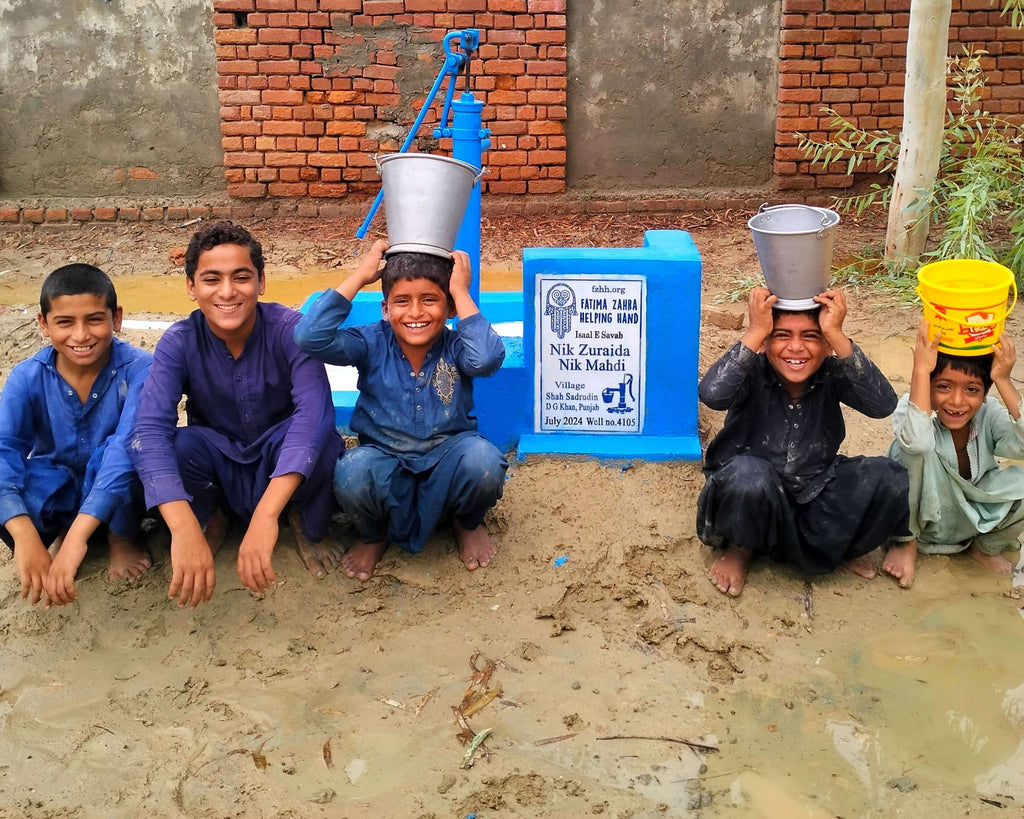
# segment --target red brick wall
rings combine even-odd
[[[544,194],[564,191],[565,163],[566,69],[565,0],[213,0],[227,192],[237,198],[286,197],[336,197],[377,191],[380,183],[372,155],[397,150],[444,61],[442,38],[453,29],[480,28],[482,41],[471,66],[474,93],[485,100],[484,124],[492,129],[492,146],[486,157],[485,191],[503,194]],[[430,148],[436,118],[432,113],[419,132],[421,147]]]
[[[783,0],[775,168],[778,189],[795,190],[849,188],[864,174],[847,175],[845,165],[829,167],[811,166],[802,156],[795,131],[823,140],[832,125],[820,109],[826,105],[865,129],[883,129],[897,132],[901,127],[906,48],[911,0]],[[952,56],[962,55],[964,45],[986,50],[989,56],[983,59],[988,78],[985,107],[989,112],[1012,116],[1023,112],[1024,87],[1022,82],[1024,30],[1014,30],[1000,13],[1001,3],[996,0],[952,0],[949,52]]]

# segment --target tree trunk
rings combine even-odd
[[[901,147],[889,206],[885,258],[891,259],[907,256],[916,257],[924,250],[929,228],[929,212],[926,198],[921,195],[930,193],[936,180],[942,144],[943,127],[946,114],[946,63],[952,0],[912,0],[907,50]]]

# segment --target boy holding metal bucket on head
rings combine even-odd
[[[1000,331],[1005,314],[1005,297],[1013,277],[1006,268],[998,313],[990,313],[987,325],[976,321],[964,328],[970,332],[958,339],[960,326],[947,325],[941,319],[934,325],[925,317],[919,325],[914,351],[910,393],[901,398],[893,418],[895,438],[888,455],[906,467],[910,480],[910,535],[889,549],[882,567],[906,589],[914,583],[917,551],[941,555],[966,552],[983,565],[1000,574],[1011,574],[1013,566],[1001,553],[1019,547],[1018,536],[1024,528],[1024,467],[999,465],[997,458],[1024,459],[1024,422],[1021,417],[1021,398],[1010,378],[1017,357],[1013,339]],[[942,262],[923,267],[919,275],[923,284],[930,273],[958,266],[958,262]],[[925,292],[926,316],[938,317]],[[1003,403],[987,395],[993,383]],[[977,343],[987,333],[988,342]],[[965,267],[979,263],[961,262]]]
[[[842,331],[847,306],[842,291],[831,289],[813,297],[817,309],[786,311],[776,308],[777,297],[764,287],[754,287],[749,298],[749,325],[742,338],[710,368],[699,385],[699,399],[712,409],[728,411],[723,429],[708,446],[704,460],[705,485],[698,499],[697,532],[702,542],[722,550],[710,566],[709,579],[725,594],[740,595],[753,559],[764,556],[808,574],[828,573],[844,563],[860,576],[873,577],[876,571],[869,554],[895,534],[907,533],[907,472],[886,457],[847,457],[837,454],[845,435],[841,403],[877,419],[891,414],[897,399],[884,375]]]
[[[379,239],[360,263],[359,268],[335,289],[323,293],[296,327],[295,338],[301,349],[329,364],[356,366],[359,394],[350,423],[361,443],[338,461],[334,479],[335,498],[355,524],[360,540],[343,555],[342,564],[349,577],[368,581],[390,542],[411,553],[420,552],[439,522],[451,519],[464,565],[470,570],[488,566],[497,552],[482,519],[502,494],[507,463],[499,449],[479,435],[473,411],[472,380],[495,372],[504,361],[504,344],[469,295],[471,273],[469,255],[459,250],[450,254],[395,252],[380,266],[389,244]],[[383,290],[382,321],[363,326],[339,327],[348,315],[357,292],[380,279]],[[445,321],[458,315],[457,329],[447,329]]]

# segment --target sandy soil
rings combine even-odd
[[[1024,623],[1010,583],[961,558],[924,558],[913,591],[846,573],[811,580],[774,565],[756,565],[742,598],[726,600],[705,578],[711,554],[694,536],[694,509],[702,478],[697,464],[604,464],[583,460],[537,458],[512,464],[504,498],[487,521],[501,551],[493,567],[470,574],[461,567],[450,532],[440,532],[420,557],[389,552],[367,585],[336,575],[319,582],[302,570],[285,528],[274,560],[280,584],[263,600],[243,590],[234,569],[237,540],[219,553],[214,599],[195,611],[180,609],[165,597],[171,573],[164,543],[156,542],[156,566],[135,585],[106,581],[104,554],[89,554],[79,575],[79,602],[63,609],[32,608],[19,599],[11,554],[0,548],[0,817],[447,817],[872,816],[1020,816],[1024,805],[1024,664],[1020,659]],[[701,371],[735,340],[741,305],[714,305],[714,296],[758,268],[742,213],[653,218],[600,217],[485,225],[484,270],[517,272],[520,247],[544,244],[639,245],[645,228],[689,228],[705,260]],[[181,276],[177,261],[190,230],[140,225],[0,233],[0,287],[30,292],[50,269],[70,257],[98,263],[123,281]],[[260,222],[252,226],[265,243],[271,277],[350,267],[361,248],[349,223]],[[905,392],[916,313],[864,293],[852,295],[848,330]],[[32,307],[10,305],[0,315],[0,375],[40,345]],[[889,445],[890,424],[850,415],[846,451],[878,454]],[[877,225],[843,223],[838,257],[879,239]],[[467,768],[460,703],[470,732],[491,731]],[[700,413],[704,437],[721,426],[719,413]],[[123,337],[151,348],[157,333],[124,332]],[[336,536],[346,544],[353,536],[340,519]],[[167,313],[158,298],[147,315]]]

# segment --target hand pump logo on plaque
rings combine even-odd
[[[646,328],[646,279],[641,276],[597,276],[578,274],[565,274],[558,276],[537,276],[537,316],[535,429],[539,431],[602,432],[642,432],[644,412]]]

